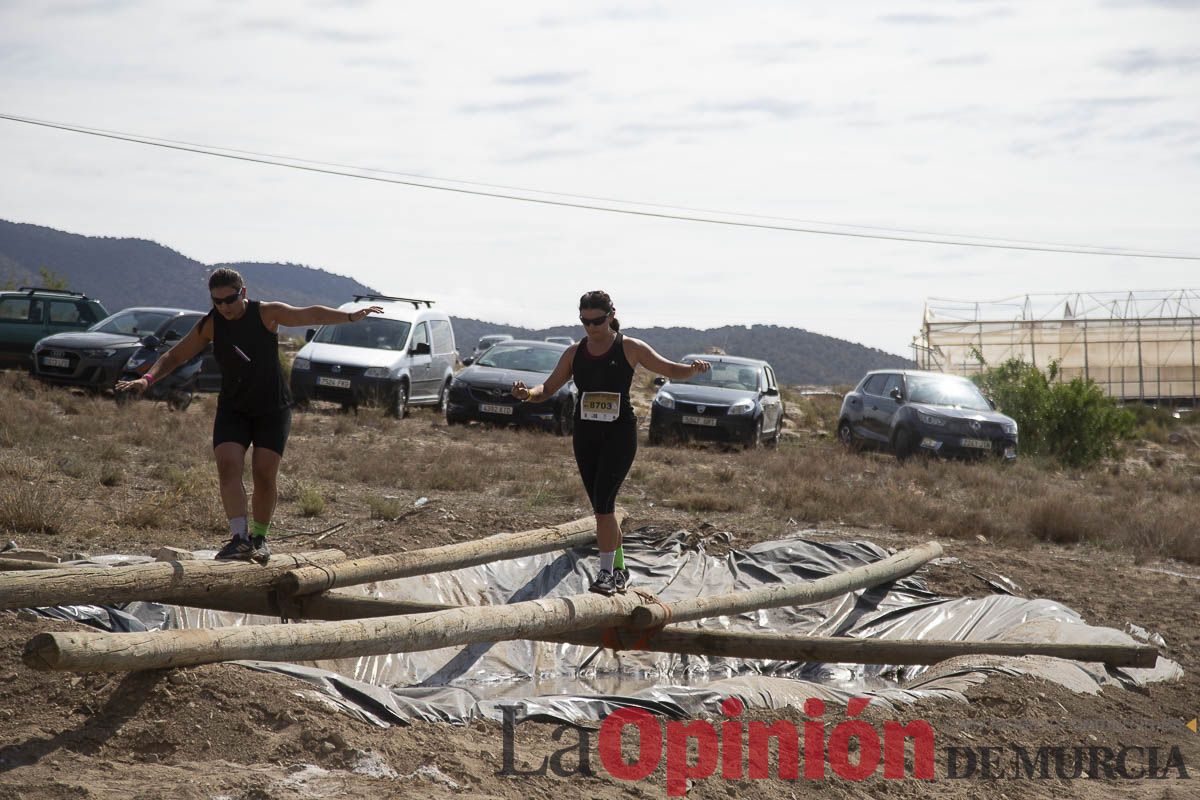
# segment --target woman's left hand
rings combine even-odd
[[[350,321],[355,322],[360,321],[370,314],[383,314],[383,308],[379,306],[370,306],[350,313],[349,317]]]
[[[690,365],[692,372],[693,375],[711,371],[711,363],[707,361],[698,359],[692,362]]]

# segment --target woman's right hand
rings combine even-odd
[[[530,391],[523,382],[518,380],[519,381],[514,381],[511,392],[512,396],[518,400],[523,402],[529,399],[530,395]]]
[[[145,378],[139,378],[135,380],[118,381],[113,389],[117,392],[121,392],[134,391],[138,393],[142,393],[148,388],[149,384]]]

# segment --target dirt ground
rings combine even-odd
[[[380,729],[331,710],[291,679],[231,665],[120,675],[79,676],[30,672],[19,660],[24,643],[38,631],[64,629],[68,624],[0,612],[0,798],[318,798],[322,797],[633,798],[666,796],[665,768],[635,783],[607,776],[593,751],[594,777],[505,776],[501,725],[489,721],[460,726],[425,724]],[[997,677],[969,690],[969,704],[924,701],[895,713],[868,709],[867,721],[926,719],[936,732],[936,779],[846,781],[831,774],[822,780],[699,780],[688,797],[839,798],[1200,798],[1200,736],[1185,727],[1197,714],[1200,568],[1134,549],[988,537],[983,527],[942,542],[955,561],[922,570],[932,589],[953,596],[989,594],[986,579],[998,574],[1011,579],[1025,596],[1050,598],[1078,610],[1089,623],[1123,629],[1131,623],[1163,635],[1166,654],[1186,670],[1183,680],[1134,691],[1110,688],[1098,696],[1078,695],[1051,683],[1020,677]],[[311,482],[327,501],[324,511],[309,516],[299,508],[300,490],[281,487],[276,550],[335,546],[355,555],[408,549],[564,521],[583,514],[567,440],[502,431],[450,429],[426,411],[396,423],[369,416],[347,420],[326,409],[301,422],[286,460],[293,482]],[[145,403],[130,417],[109,419],[100,437],[122,427],[140,430],[146,441],[121,443],[127,455],[100,454],[91,440],[77,477],[41,452],[35,437],[6,430],[0,411],[0,492],[12,497],[41,479],[74,496],[74,522],[50,531],[17,530],[10,515],[6,539],[56,552],[151,552],[164,543],[199,549],[219,544],[219,526],[202,525],[213,487],[165,477],[153,453],[169,448],[192,454],[175,468],[206,482],[205,440],[212,407],[199,402],[181,416]],[[622,500],[631,513],[626,527],[729,531],[738,547],[811,527],[829,539],[868,539],[892,548],[923,542],[929,532],[899,530],[882,518],[870,526],[838,525],[838,519],[798,516],[764,502],[736,508],[671,502],[685,490],[657,472],[683,469],[704,492],[722,493],[724,469],[753,470],[759,456],[712,447],[677,451],[646,447]],[[1012,747],[1144,748],[1130,756],[1130,770],[1146,763],[1144,752],[1157,747],[1160,773],[1174,747],[1188,777],[1174,765],[1163,779],[1047,778],[951,779],[946,774],[947,748]],[[371,441],[375,455],[391,448],[426,469],[437,462],[420,455],[471,447],[479,453],[473,468],[504,476],[510,460],[525,472],[502,482],[466,477],[454,466],[441,478],[374,480],[336,456],[346,441]],[[516,766],[526,771],[563,746],[554,724],[524,723],[516,732]],[[897,469],[889,460],[869,456],[843,463],[823,436],[792,436],[762,464],[807,449],[837,466],[852,462],[864,474]],[[131,525],[128,498],[165,496],[175,491],[165,524]],[[100,461],[122,463],[124,476],[114,489],[96,481]],[[804,724],[804,713],[792,709],[748,717]],[[81,410],[65,413],[69,425],[101,400],[74,398]],[[0,403],[30,397],[0,384]],[[804,481],[808,476],[753,476],[753,480]],[[524,490],[522,480],[544,486],[544,492]],[[831,731],[841,717],[831,712],[824,721]],[[1183,496],[1198,510],[1194,492]]]

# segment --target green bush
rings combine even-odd
[[[1076,378],[1068,382],[1057,381],[1058,373],[1057,363],[1052,363],[1047,374],[1018,358],[987,370],[975,379],[983,391],[995,401],[1000,410],[1018,422],[1021,450],[1026,455],[1051,457],[1069,467],[1086,467],[1116,453],[1119,441],[1131,433],[1135,422],[1134,414],[1119,406],[1092,381]]]

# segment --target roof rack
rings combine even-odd
[[[42,292],[68,295],[83,298],[87,298],[84,293],[67,290],[42,287],[35,287],[23,286],[18,289],[19,292]]]
[[[412,298],[390,296],[375,294],[357,294],[353,296],[356,303],[365,300],[380,300],[412,303],[415,309],[419,309],[421,304],[425,304],[427,308],[432,308],[433,300]]]

